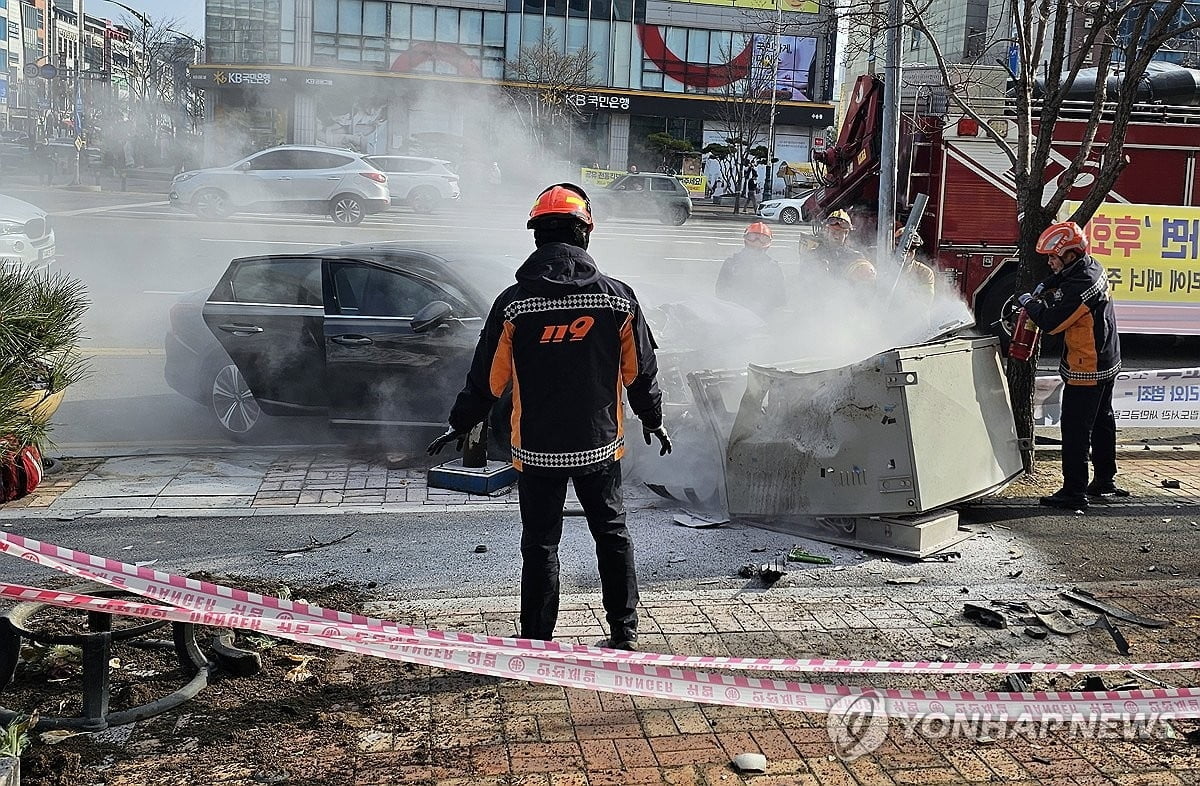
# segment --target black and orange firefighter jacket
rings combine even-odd
[[[1030,301],[1025,307],[1029,316],[1037,326],[1051,334],[1062,334],[1065,339],[1058,372],[1066,384],[1092,386],[1116,377],[1121,368],[1120,346],[1112,300],[1105,271],[1093,257],[1085,256],[1057,273],[1052,275],[1043,282],[1043,296]]]
[[[511,444],[514,468],[538,474],[578,475],[601,469],[624,455],[623,390],[627,391],[631,409],[646,428],[655,429],[662,424],[661,394],[656,381],[657,368],[653,338],[633,290],[622,282],[601,274],[589,253],[575,246],[554,242],[538,248],[516,272],[517,283],[498,295],[484,324],[464,389],[459,394],[449,416],[450,426],[463,433],[485,418],[494,401],[512,384]]]

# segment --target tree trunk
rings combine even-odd
[[[1036,372],[1040,354],[1040,340],[1028,361],[1015,361],[1010,358],[1006,363],[1006,373],[1017,436],[1021,443],[1021,451],[1023,466],[1026,473],[1032,473],[1035,467],[1034,420],[1033,416]],[[1037,239],[1047,221],[1026,214],[1020,224],[1020,256],[1015,283],[1015,295],[1030,292],[1047,273],[1045,261],[1035,252]]]

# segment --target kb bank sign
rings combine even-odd
[[[215,71],[213,78],[214,83],[221,86],[263,86],[272,84],[272,74],[268,72],[246,71]]]

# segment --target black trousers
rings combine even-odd
[[[614,640],[636,640],[638,592],[633,544],[626,527],[626,516],[622,498],[620,462],[614,462],[604,469],[571,478],[520,473],[518,483],[519,501],[523,525],[521,542],[522,564],[520,634],[522,638],[551,640],[559,611],[560,567],[558,551],[563,529],[563,510],[568,479],[572,480],[594,540],[606,618]]]
[[[1116,475],[1116,428],[1112,402],[1114,380],[1110,379],[1094,386],[1064,385],[1061,416],[1063,489],[1070,493],[1084,493],[1088,484],[1088,470],[1089,452],[1096,482],[1101,484],[1113,481]]]

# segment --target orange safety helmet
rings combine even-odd
[[[747,227],[743,235],[757,234],[765,236],[769,239],[773,239],[773,234],[769,226],[762,222],[754,222]]]
[[[1075,250],[1082,254],[1086,254],[1088,249],[1088,241],[1082,229],[1074,222],[1067,221],[1052,224],[1040,235],[1036,245],[1036,250],[1038,254],[1061,256],[1065,251]]]
[[[594,227],[590,201],[582,188],[572,183],[560,183],[548,187],[540,193],[530,212],[526,228],[533,229],[537,220],[546,217],[574,217],[584,223],[589,233]]]

